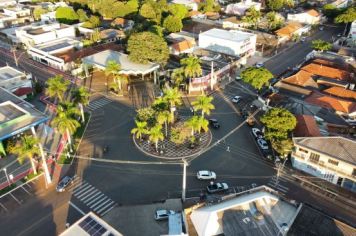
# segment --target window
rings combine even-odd
[[[340,162],[330,159],[328,159],[328,163],[329,163],[333,165],[338,166],[338,163]]]
[[[309,151],[302,148],[299,148],[299,151],[307,154],[308,152]]]
[[[310,162],[317,163],[319,162],[320,155],[315,153],[311,153],[309,159]]]

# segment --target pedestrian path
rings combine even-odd
[[[100,97],[100,98],[90,102],[88,106],[87,107],[88,110],[93,111],[106,105],[112,102],[114,102],[110,99],[105,97]]]
[[[267,185],[273,189],[274,189],[285,194],[285,193],[289,192],[287,191],[290,189],[282,184],[285,184],[286,180],[285,181],[281,175],[278,179],[276,176],[273,176],[267,184]]]
[[[111,210],[117,205],[114,201],[98,189],[90,184],[86,181],[84,180],[82,181],[79,177],[75,177],[75,178],[72,185],[68,188],[74,194],[72,195],[91,210],[101,217],[108,213]]]

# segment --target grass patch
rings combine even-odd
[[[0,195],[2,195],[10,191],[16,187],[16,184],[11,184],[11,185],[4,188],[5,189],[0,190]]]

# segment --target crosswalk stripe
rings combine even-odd
[[[92,209],[96,206],[102,202],[108,200],[106,199],[110,199],[108,197],[104,195],[104,197],[100,199],[96,202],[90,205],[88,203],[88,206]]]
[[[96,211],[109,202],[113,202],[109,197],[107,200],[99,205],[95,208],[94,207],[93,211]]]
[[[86,203],[86,204],[90,206],[90,205],[96,201],[98,199],[106,195],[103,194],[105,193],[101,193],[101,194],[97,196],[97,197]]]
[[[77,195],[82,193],[82,192],[87,190],[91,188],[92,187],[90,184],[88,185],[84,188],[83,188],[79,191],[74,193],[74,196],[78,196]]]
[[[87,107],[87,109],[92,110],[94,110],[104,106],[112,102],[113,102],[113,101],[107,98],[103,97],[101,98],[100,98],[91,102],[90,103]]]
[[[75,188],[74,187],[73,193],[77,193],[75,192],[79,191],[84,187],[88,185],[87,181],[86,183],[85,181],[84,184],[80,185]]]
[[[115,203],[114,205],[107,210],[100,215],[103,216],[113,209],[116,205]]]
[[[102,211],[103,212],[107,209],[112,207],[113,206],[117,204],[113,201],[111,201],[111,202],[103,207],[97,211],[96,211],[99,215]]]
[[[85,204],[92,200],[92,199],[100,194],[102,194],[101,190],[100,192],[99,190],[96,194],[82,202],[86,203]]]
[[[100,192],[99,190],[95,188],[94,191],[92,191],[88,194],[79,200],[83,201],[87,199],[91,196],[92,196],[97,193],[101,193]]]
[[[83,196],[89,192],[93,191],[94,189],[95,191],[95,187],[91,186],[90,188],[80,194],[81,193],[73,194],[79,199]]]

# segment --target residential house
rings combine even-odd
[[[302,67],[301,70],[305,71],[317,76],[329,78],[335,80],[349,82],[352,77],[351,73],[345,70],[325,65],[320,63],[314,62],[312,62]]]
[[[100,33],[100,37],[102,41],[106,43],[111,42],[115,42],[124,38],[125,38],[125,34],[123,30],[111,29],[105,29],[98,32]]]
[[[336,137],[307,137],[293,138],[295,148],[292,154],[292,163],[293,167],[309,174],[338,185],[354,192],[356,192],[356,141],[343,137],[338,136]]]
[[[21,5],[17,5],[12,7],[7,7],[3,9],[3,13],[0,14],[0,28],[5,28],[20,24],[27,22],[33,21],[32,17],[31,16],[31,10]]]
[[[307,115],[297,115],[296,117],[297,121],[297,125],[293,132],[293,136],[296,137],[320,137],[321,135],[320,129],[314,117],[315,116]]]
[[[191,53],[194,51],[195,45],[196,47],[195,41],[192,41],[185,39],[184,40],[177,42],[169,46],[171,54],[176,55],[178,55],[184,53]]]
[[[310,31],[311,28],[310,25],[302,25],[301,23],[297,22],[288,22],[287,25],[278,30],[275,31],[276,35],[279,37],[279,42],[281,43],[286,41],[292,39],[293,36],[300,36]]]
[[[206,15],[196,10],[193,10],[189,12],[188,15],[190,17],[194,19],[206,19]]]
[[[249,26],[250,24],[239,19],[235,16],[231,16],[233,17],[229,17],[222,20],[222,26],[223,28],[234,29],[240,29]]]
[[[321,22],[321,18],[322,18],[320,13],[313,9],[303,12],[294,14],[289,13],[287,17],[288,20],[298,22],[304,24],[309,24],[311,25],[318,24]]]
[[[199,34],[199,47],[218,52],[223,53],[230,55],[237,56],[251,56],[255,54],[256,46],[256,40],[257,36],[255,34],[234,30],[229,30],[231,31],[220,29],[214,28],[207,31],[203,32]]]
[[[320,87],[319,86],[313,78],[311,73],[301,70],[295,74],[289,77],[283,79],[277,82],[274,86],[276,88],[280,91],[286,92],[288,93],[292,93],[298,96],[307,96],[311,94],[313,90],[317,89]]]
[[[258,11],[260,11],[261,7],[261,2],[255,2],[251,0],[242,0],[241,2],[230,4],[226,6],[225,11],[226,14],[242,16],[244,16],[246,11],[250,8],[254,8]]]
[[[348,89],[336,86],[334,86],[327,89],[323,90],[323,94],[324,93],[337,97],[344,99],[350,100],[352,101],[356,101],[356,91],[355,91]]]
[[[131,30],[132,29],[134,25],[134,21],[133,20],[129,20],[122,18],[116,18],[111,22],[111,26],[114,27],[121,29],[125,31],[127,30]]]
[[[0,67],[0,87],[1,87],[13,93],[19,97],[24,98],[26,98],[27,95],[32,93],[32,84],[31,75],[28,75],[10,66]]]

